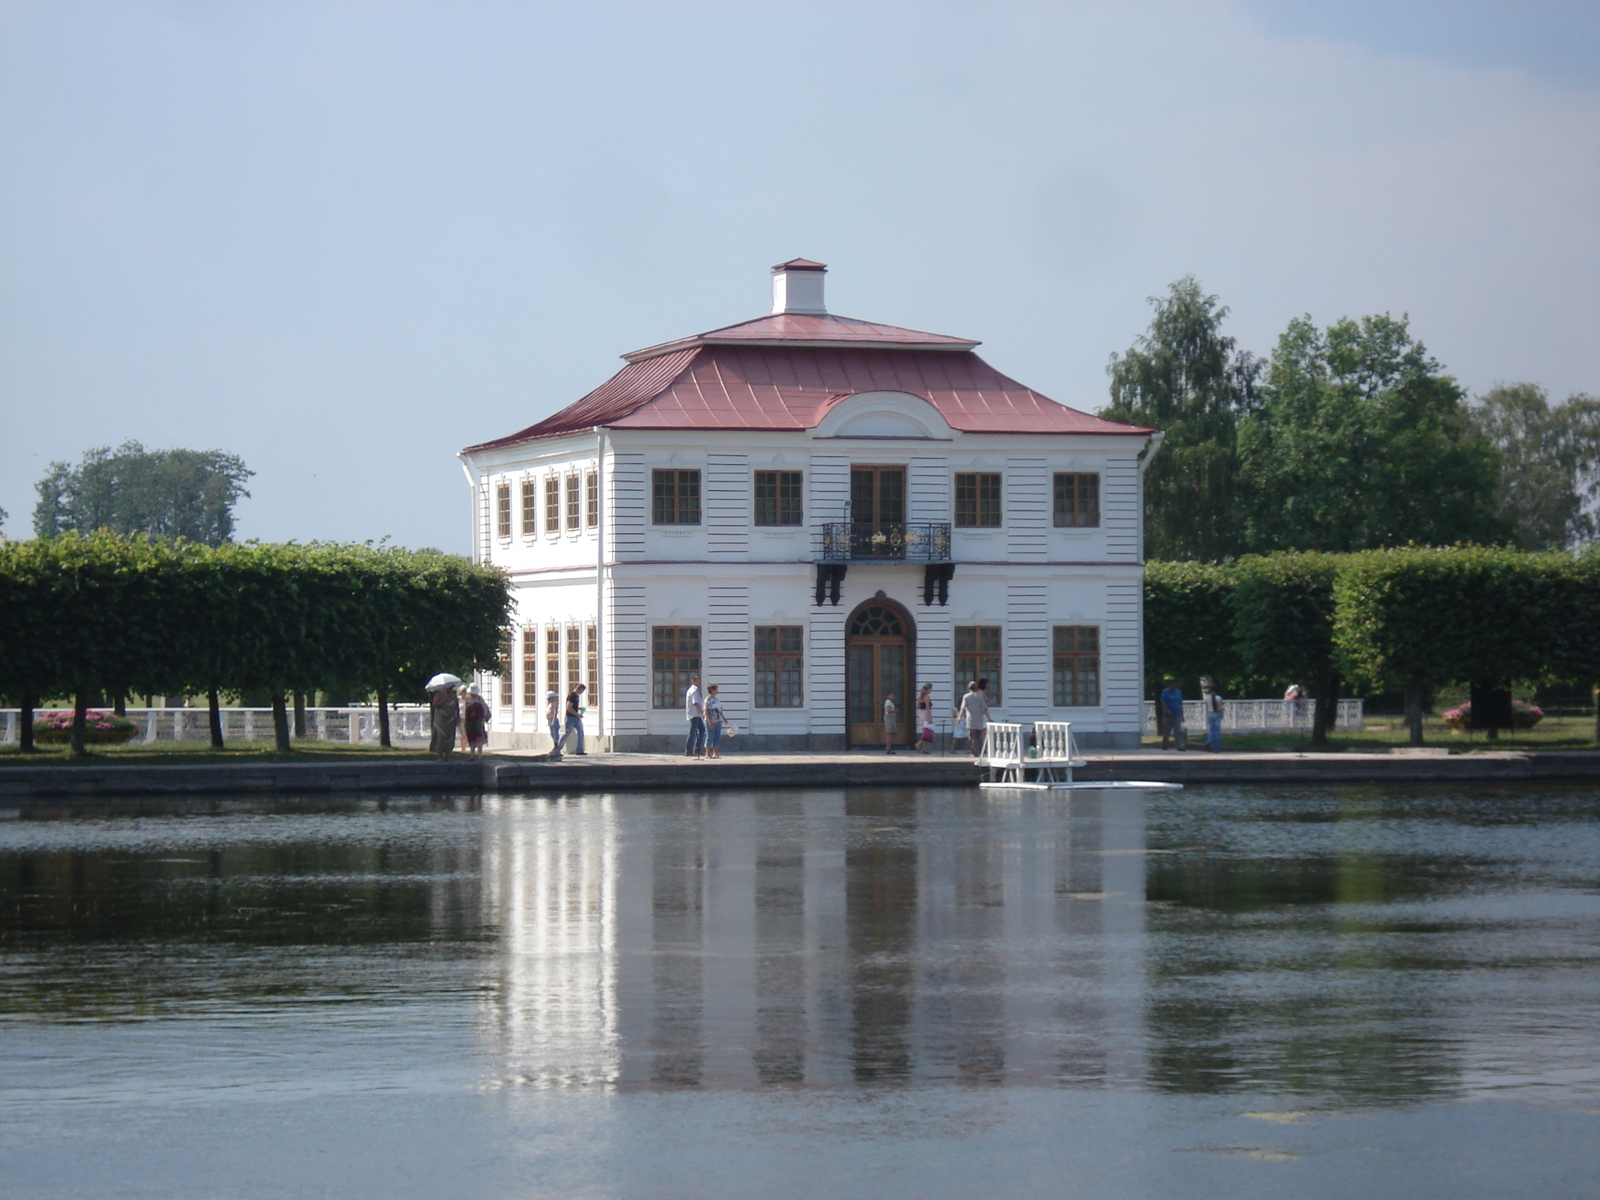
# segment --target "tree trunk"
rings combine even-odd
[[[290,724],[287,706],[284,694],[280,691],[273,691],[271,701],[276,749],[279,753],[290,753],[292,749],[290,737]]]
[[[80,688],[75,692],[74,703],[74,714],[70,737],[71,753],[76,756],[86,754],[86,715],[88,707],[88,693]]]
[[[1405,719],[1410,731],[1409,742],[1410,746],[1420,746],[1424,744],[1422,724],[1422,711],[1424,686],[1421,680],[1412,680],[1407,682],[1404,693],[1405,701]]]
[[[115,691],[112,697],[114,714],[118,716],[126,716],[126,692],[122,690]]]
[[[306,705],[305,693],[300,689],[295,689],[293,693],[294,719],[294,737],[302,739],[307,736]]]
[[[1336,725],[1341,680],[1337,671],[1329,667],[1318,674],[1316,684],[1316,706],[1312,734],[1312,746],[1320,749],[1326,747],[1329,733]]]
[[[380,680],[377,689],[379,732],[380,747],[392,748],[388,701],[388,689],[387,682]]]
[[[34,753],[36,749],[34,733],[34,712],[35,696],[30,692],[23,692],[19,699],[19,748],[22,753]],[[1597,734],[1600,734],[1600,726],[1597,726]]]
[[[220,706],[219,689],[214,686],[207,691],[208,707],[208,720],[211,748],[220,750],[225,746]]]

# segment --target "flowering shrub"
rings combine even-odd
[[[1512,700],[1512,715],[1513,729],[1518,730],[1530,729],[1540,722],[1544,715],[1539,707],[1527,701]],[[1469,700],[1456,708],[1446,711],[1442,718],[1453,731],[1463,732],[1471,729],[1471,704]]]
[[[125,744],[139,733],[139,727],[128,718],[100,711],[91,710],[86,713],[85,726],[85,742],[92,744]],[[72,710],[52,710],[39,717],[34,724],[35,741],[42,744],[65,744],[70,741],[73,716]]]

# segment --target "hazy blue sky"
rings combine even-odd
[[[542,418],[608,378],[623,351],[766,312],[770,264],[799,254],[828,262],[832,311],[980,339],[991,363],[1065,403],[1092,410],[1106,402],[1105,361],[1147,327],[1147,297],[1188,271],[1232,307],[1231,333],[1264,354],[1290,317],[1409,311],[1415,331],[1469,388],[1531,378],[1560,395],[1600,387],[1600,5],[1531,3],[823,4],[11,3],[0,7],[0,490],[11,536],[27,535],[35,482],[50,461],[126,440],[236,451],[258,472],[240,512],[241,537],[380,538],[466,550],[468,505],[456,450]]]

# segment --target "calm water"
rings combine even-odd
[[[237,804],[185,811],[0,822],[0,1197],[1272,1196],[1591,1197],[1600,1192],[1600,806],[1595,789],[1353,788],[1225,789],[1008,798],[957,790],[878,790]]]

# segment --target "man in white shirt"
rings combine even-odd
[[[685,718],[689,725],[684,756],[697,757],[705,753],[706,737],[703,696],[696,677],[691,677],[690,683],[685,695]]]
[[[965,694],[962,698],[956,714],[958,719],[964,718],[968,734],[969,747],[975,759],[982,757],[988,719],[988,708],[986,699],[977,681],[971,681]]]

